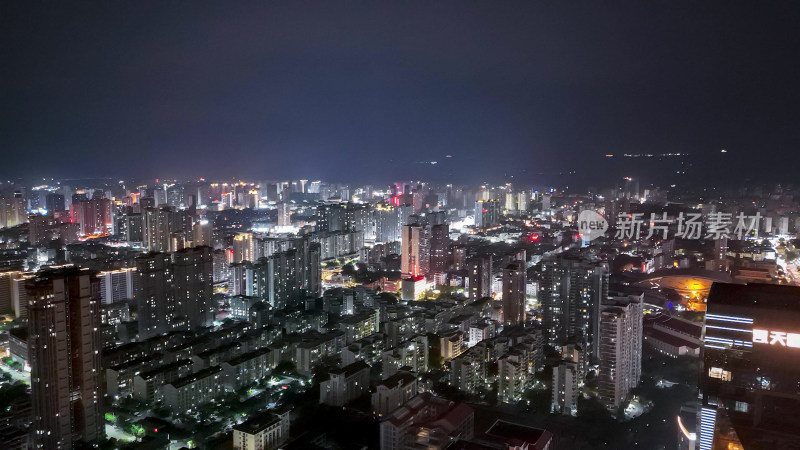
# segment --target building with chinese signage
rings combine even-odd
[[[715,283],[710,290],[704,329],[703,370],[701,380],[702,402],[698,441],[700,450],[739,448],[790,448],[800,441],[800,326],[800,287],[766,284],[737,284]]]

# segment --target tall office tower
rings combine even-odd
[[[47,212],[51,215],[57,212],[61,212],[66,210],[65,205],[65,200],[64,195],[55,193],[48,193],[45,200]]]
[[[28,217],[25,206],[25,199],[20,197],[0,197],[0,228],[7,227],[13,227],[23,223],[27,223]]]
[[[211,189],[210,183],[204,182],[198,182],[191,191],[196,197],[195,205],[199,207],[202,206],[206,206],[210,205],[212,200]]]
[[[33,413],[33,439],[35,448],[54,449],[68,449],[96,443],[104,438],[104,419],[101,411],[100,372],[100,335],[98,331],[100,321],[97,278],[91,272],[72,267],[62,269],[42,271],[34,278],[29,279],[26,285],[29,299],[28,308],[28,349],[31,366],[31,397]]]
[[[445,273],[449,268],[449,261],[450,257],[449,250],[450,245],[449,228],[449,224],[440,224],[431,226],[430,251],[430,271],[434,273]]]
[[[599,370],[598,383],[600,399],[609,410],[614,411],[629,397],[630,391],[638,385],[641,374],[641,365],[643,301],[643,294],[618,297],[609,297],[601,306],[599,320]]]
[[[709,293],[704,327],[703,368],[700,381],[701,399],[699,435],[697,441],[701,450],[740,448],[749,449],[773,449],[796,448],[800,438],[800,395],[797,390],[800,376],[800,287],[766,284],[736,284],[714,283]]]
[[[542,306],[543,326],[547,344],[558,347],[567,342],[574,341],[578,343],[584,348],[590,349],[590,353],[597,358],[597,341],[596,337],[598,312],[602,300],[608,296],[608,275],[603,267],[587,259],[568,255],[553,259],[542,261],[542,275],[539,287],[539,300]]]
[[[290,207],[289,203],[283,202],[277,204],[277,225],[280,227],[286,227],[291,226],[290,213]]]
[[[474,257],[468,260],[467,265],[469,273],[468,277],[469,281],[469,299],[476,300],[485,297],[490,297],[492,294],[492,255],[483,255]]]
[[[426,276],[430,271],[430,227],[416,224],[402,226],[401,270],[404,275],[419,276]]]
[[[193,246],[213,246],[212,233],[212,229],[213,227],[209,220],[203,218],[194,223],[192,232],[193,234],[192,242]]]
[[[514,193],[510,191],[509,191],[505,193],[504,200],[505,200],[504,204],[504,208],[506,211],[513,212],[516,210],[517,202],[516,204],[516,199]]]
[[[280,200],[279,187],[277,183],[267,183],[265,186],[265,195],[268,201],[272,202],[272,201],[276,202]]]
[[[390,205],[379,204],[374,210],[375,236],[376,243],[385,243],[394,242],[400,239],[401,234],[400,209],[394,206]]]
[[[176,314],[186,319],[190,330],[210,325],[214,320],[217,308],[213,303],[213,249],[205,245],[192,248],[187,248],[177,251],[173,255],[173,266]]]
[[[178,208],[176,207],[188,206],[185,197],[184,186],[175,184],[170,186],[165,185],[166,197],[166,205]]]
[[[250,262],[254,262],[255,250],[255,244],[253,234],[249,232],[242,232],[233,237],[233,263],[240,263],[245,261]]]
[[[569,361],[563,361],[558,365],[553,367],[552,384],[551,412],[564,415],[577,415],[578,382],[579,378],[577,363]]]
[[[106,305],[126,300],[130,300],[134,298],[134,294],[137,290],[138,277],[135,268],[125,268],[116,270],[99,272],[97,276],[99,284],[99,290],[101,305]]]
[[[155,186],[152,190],[152,196],[154,203],[154,207],[166,206],[166,195],[165,186]]]
[[[541,206],[542,211],[546,211],[550,209],[551,207],[551,199],[552,195],[550,194],[544,194],[542,197],[542,208]]]
[[[175,311],[175,302],[173,286],[174,276],[169,253],[151,252],[136,258],[136,271],[138,278],[138,291],[134,293],[137,307],[137,317],[140,340],[159,335],[168,331],[176,316]]]
[[[474,211],[475,226],[481,229],[490,228],[498,225],[500,221],[502,208],[500,200],[480,200],[475,202]]]
[[[777,223],[775,234],[782,235],[784,236],[789,234],[789,217],[784,216],[778,218]]]
[[[529,200],[530,196],[528,191],[521,191],[517,193],[516,203],[517,201],[517,211],[527,211],[529,206]]]
[[[144,245],[145,241],[145,217],[141,214],[129,214],[124,217],[125,223],[125,238],[129,245],[140,246]]]
[[[106,233],[112,224],[113,216],[112,218],[111,200],[103,197],[102,191],[95,191],[92,198],[75,201],[71,204],[70,216],[72,221],[79,224],[79,232],[83,235],[90,235]]]
[[[502,280],[503,290],[503,312],[504,322],[512,324],[517,324],[524,323],[526,318],[525,304],[526,300],[526,269],[525,262],[521,260],[517,260],[507,265],[503,270],[503,276]]]

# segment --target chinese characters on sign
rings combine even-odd
[[[776,345],[785,347],[800,348],[800,333],[790,333],[781,331],[758,329],[753,329],[753,343]]]
[[[615,239],[638,240],[642,235],[642,230],[646,227],[648,231],[646,239],[656,236],[662,239],[668,239],[669,225],[676,224],[677,230],[674,237],[686,239],[736,239],[741,240],[747,237],[758,238],[758,233],[761,216],[758,212],[752,216],[747,216],[741,213],[735,216],[730,213],[717,212],[707,215],[704,220],[702,213],[680,213],[676,219],[668,219],[666,211],[659,216],[655,213],[650,214],[649,220],[646,219],[643,213],[626,214],[622,213],[617,217]]]

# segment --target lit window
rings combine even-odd
[[[731,381],[732,375],[730,371],[724,370],[722,368],[712,367],[709,371],[709,377],[712,378],[719,379],[723,381]]]

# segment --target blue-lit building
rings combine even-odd
[[[744,285],[715,283],[709,293],[704,331],[703,370],[700,383],[702,404],[699,413],[699,427],[698,446],[700,450],[725,449],[763,449],[796,448],[800,439],[800,340],[800,287],[765,284],[750,284]]]

